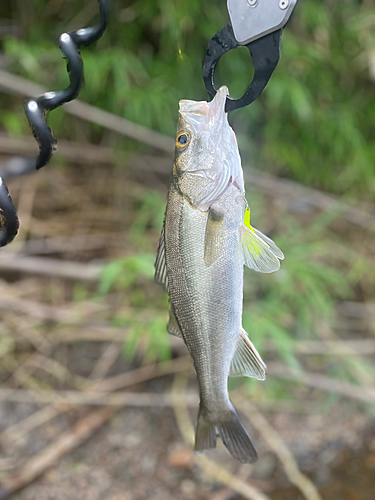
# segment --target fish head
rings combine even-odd
[[[189,201],[193,206],[203,209],[218,200],[230,185],[235,182],[243,191],[243,175],[238,147],[234,131],[229,125],[225,105],[228,94],[228,87],[222,86],[211,102],[201,101],[181,100],[179,104],[179,117],[176,141],[174,169],[173,173],[177,180],[180,191]]]

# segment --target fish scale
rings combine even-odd
[[[260,272],[273,272],[279,268],[283,254],[271,240],[251,226],[246,203],[242,168],[235,135],[228,123],[224,107],[228,90],[224,86],[211,102],[181,101],[172,179],[168,195],[165,219],[156,262],[155,280],[164,285],[169,294],[171,307],[168,332],[183,339],[193,359],[198,379],[201,400],[198,417],[195,448],[197,452],[216,447],[217,435],[221,438],[231,454],[242,463],[253,462],[258,456],[230,401],[227,388],[229,375],[255,377],[261,380],[265,379],[265,365],[242,327],[243,273],[244,264]]]
[[[169,203],[175,198],[182,198],[178,192],[171,190],[167,210],[166,227],[172,218],[177,217],[182,222],[178,226],[180,234],[175,236],[170,229],[166,235],[167,272],[170,277],[170,298],[186,344],[195,362],[200,388],[202,403],[217,413],[217,406],[228,400],[227,389],[227,380],[231,361],[241,327],[243,272],[243,262],[233,259],[233,246],[239,247],[234,234],[227,242],[227,248],[220,259],[207,269],[204,262],[204,242],[207,217],[204,213],[194,210],[184,199],[179,206],[179,213],[169,209]],[[182,276],[173,272],[181,264]],[[238,206],[237,212],[241,219],[242,207]],[[228,192],[227,197],[230,203],[232,193]],[[193,299],[200,297],[199,302]],[[175,286],[179,292],[175,294]],[[173,249],[170,257],[168,253]],[[225,220],[229,221],[229,215]]]

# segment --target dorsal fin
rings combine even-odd
[[[164,286],[169,295],[169,289],[167,269],[166,263],[165,248],[165,220],[163,226],[161,233],[157,255],[155,263],[155,281],[160,284]]]

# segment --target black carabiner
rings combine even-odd
[[[278,63],[280,56],[280,49],[282,28],[245,45],[248,49],[251,55],[254,67],[254,76],[252,81],[243,96],[238,99],[227,98],[225,110],[227,112],[247,106],[256,100],[265,88],[270,78]],[[214,82],[214,72],[220,57],[229,51],[240,46],[234,37],[233,28],[229,22],[225,27],[216,34],[210,41],[207,48],[205,59],[203,65],[203,76],[205,85],[209,95],[213,98],[217,92]]]

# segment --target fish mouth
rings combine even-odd
[[[203,101],[181,100],[179,103],[179,112],[186,118],[187,118],[196,131],[199,133],[205,130],[211,129],[218,124],[225,123],[226,114],[225,109],[226,100],[229,93],[227,86],[222,86],[217,92],[214,98],[209,102]]]

